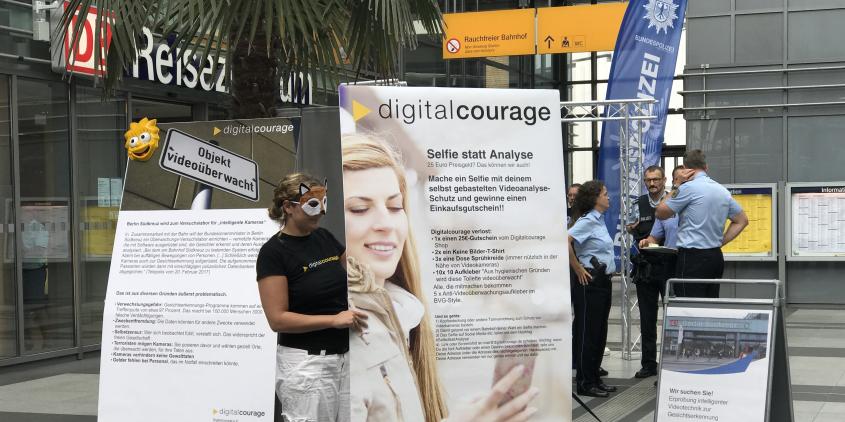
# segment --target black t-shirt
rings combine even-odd
[[[339,259],[346,249],[327,229],[319,228],[310,234],[302,237],[292,236],[283,233],[272,236],[261,248],[256,263],[257,281],[269,276],[286,276],[288,284],[288,311],[309,315],[334,315],[347,309],[347,275]],[[278,343],[285,346],[309,350],[348,350],[348,330],[329,328],[305,333],[280,333]]]

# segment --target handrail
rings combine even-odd
[[[589,117],[586,115],[578,115],[580,116],[569,117],[565,117],[560,120],[563,122],[598,122],[611,121],[634,120],[652,120],[657,117],[652,115],[646,116],[618,117]]]
[[[24,56],[5,53],[0,53],[0,57],[13,59],[17,60],[26,61],[37,63],[51,64],[50,60]]]
[[[765,69],[737,71],[715,72],[685,73],[680,76],[684,77],[700,77],[711,76],[734,75],[750,74],[795,72],[808,71],[845,70],[845,66],[829,66],[827,67],[817,67],[795,68]]]
[[[756,285],[765,284],[775,285],[779,285],[781,281],[774,279],[695,279],[675,278],[671,278],[666,281],[670,283],[673,281],[684,283],[718,284]]]
[[[719,93],[747,92],[752,91],[764,91],[787,90],[817,89],[826,88],[845,88],[845,84],[823,84],[819,85],[804,85],[788,86],[766,87],[734,88],[729,88],[705,90],[687,90],[677,91],[679,95],[694,94]]]
[[[638,98],[636,99],[625,99],[603,100],[588,101],[568,102],[560,102],[560,107],[567,106],[592,106],[613,105],[621,103],[644,103],[653,104],[659,101],[655,99],[642,99]]]
[[[753,304],[778,304],[782,299],[782,284],[780,280],[772,279],[693,279],[671,278],[666,281],[666,293],[663,299],[664,304],[671,302],[710,303]],[[768,299],[750,298],[711,298],[689,297],[677,297],[671,294],[673,285],[685,283],[712,284],[722,284],[743,285],[748,286],[755,285],[770,286],[774,288],[774,296]]]
[[[780,300],[776,298],[766,299],[753,299],[731,298],[702,298],[694,297],[696,298],[680,297],[667,297],[666,303],[691,303],[736,304],[765,305],[773,305]]]
[[[717,110],[740,109],[774,108],[789,107],[799,107],[822,106],[830,106],[837,105],[835,106],[845,105],[845,102],[839,101],[841,102],[826,102],[804,103],[795,103],[773,104],[751,105],[718,106],[690,107],[685,107],[683,111],[700,111]]]

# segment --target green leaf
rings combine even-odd
[[[216,63],[222,56],[231,65],[232,49],[244,42],[248,46],[250,54],[267,54],[279,59],[279,70],[294,72],[318,72],[325,86],[329,86],[327,78],[335,79],[352,72],[355,78],[365,75],[374,78],[396,77],[400,49],[416,47],[415,20],[431,35],[438,36],[443,30],[442,16],[435,0],[98,0],[70,0],[52,39],[63,40],[73,17],[72,10],[86,10],[96,3],[102,10],[97,17],[98,23],[112,19],[112,40],[106,56],[106,75],[104,89],[111,90],[116,86],[125,69],[130,69],[138,54],[140,46],[137,42],[144,26],[160,36],[173,35],[172,49],[180,51],[179,61],[191,54],[198,54],[202,65],[210,58]],[[73,26],[72,44],[77,45],[84,20],[77,20]],[[263,42],[265,49],[255,49],[256,42]],[[344,54],[351,62],[351,66],[343,62]]]

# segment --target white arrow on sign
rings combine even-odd
[[[168,129],[159,164],[163,169],[225,191],[252,201],[258,201],[258,166],[256,162],[178,130],[174,129]]]

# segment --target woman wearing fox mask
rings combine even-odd
[[[271,328],[278,333],[276,384],[276,392],[280,402],[283,421],[311,421],[346,422],[349,417],[349,392],[348,327],[359,329],[366,327],[366,315],[358,311],[348,309],[346,272],[343,266],[346,260],[345,249],[328,230],[318,227],[319,221],[326,209],[326,185],[301,172],[284,177],[274,191],[273,203],[269,209],[269,217],[281,223],[281,229],[261,247],[256,264],[258,286],[264,312]]]

